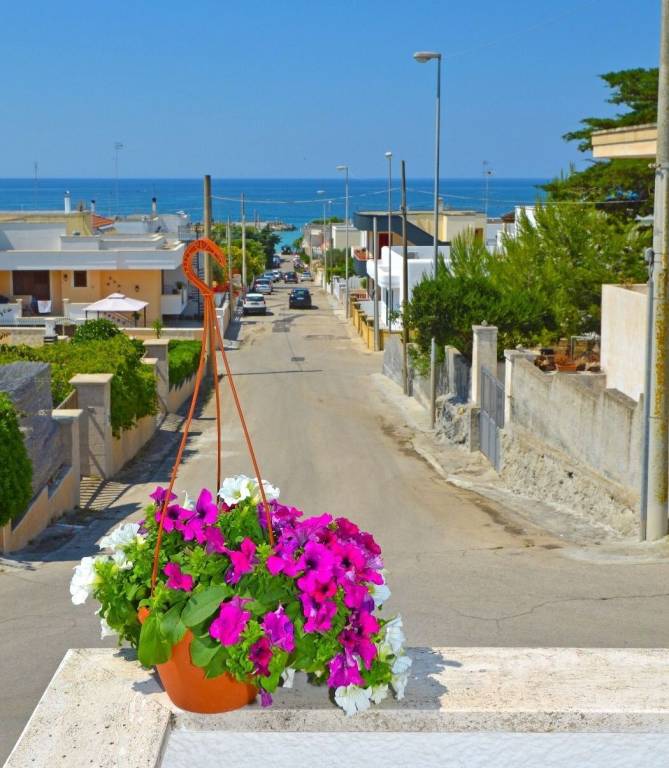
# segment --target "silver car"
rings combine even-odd
[[[307,270],[300,273],[299,278],[300,282],[311,281],[312,277],[311,273]]]
[[[256,314],[266,314],[266,303],[263,295],[258,293],[247,293],[243,301],[243,305],[242,309],[243,315]]]

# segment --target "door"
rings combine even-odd
[[[13,294],[22,296],[29,295],[38,300],[51,300],[50,283],[50,272],[47,270],[16,270],[12,272],[13,290]]]

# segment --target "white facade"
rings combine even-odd
[[[23,221],[0,221],[0,270],[42,270],[79,269],[83,270],[136,269],[175,269],[180,265],[185,247],[183,243],[160,234],[110,234],[84,235],[66,234],[66,221],[50,223]]]
[[[348,227],[343,223],[336,223],[331,225],[331,231],[330,235],[333,249],[346,249],[346,233],[348,228],[348,244],[351,249],[356,248],[367,248],[367,232],[359,230],[349,223]]]
[[[378,285],[380,289],[379,309],[380,325],[385,328],[385,318],[389,309],[395,312],[399,311],[404,300],[403,282],[402,278],[404,260],[402,246],[384,246],[381,250],[380,258],[377,265],[378,273]],[[433,273],[434,259],[434,247],[430,246],[408,246],[408,299],[410,300],[414,286],[418,284],[425,276],[431,277]],[[367,273],[373,282],[375,273],[375,260],[370,258],[367,262]],[[439,251],[448,266],[450,262],[450,248],[446,246],[440,246]]]

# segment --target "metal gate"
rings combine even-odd
[[[490,461],[497,471],[500,467],[500,431],[504,426],[504,386],[488,368],[482,366],[481,373],[481,403],[479,420],[480,436],[480,450]]]

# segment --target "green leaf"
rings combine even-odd
[[[218,608],[223,601],[232,594],[232,590],[226,585],[215,585],[201,592],[195,594],[191,597],[183,611],[181,618],[186,627],[193,627],[210,617]]]
[[[140,633],[138,649],[138,656],[140,663],[146,667],[151,667],[168,661],[171,656],[172,644],[160,633],[160,619],[155,613],[151,613],[146,619],[141,629]]]
[[[179,642],[183,637],[187,629],[181,618],[181,604],[173,605],[161,618],[160,621],[160,630],[162,635],[172,646]]]
[[[190,650],[191,659],[194,665],[200,667],[206,667],[211,661],[217,652],[221,647],[220,643],[213,641],[207,642],[207,640],[194,637],[191,643]]]

